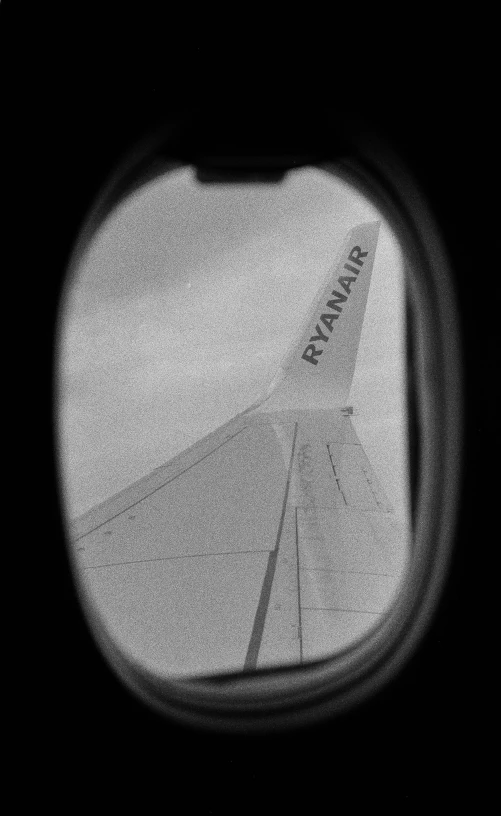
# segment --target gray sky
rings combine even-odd
[[[198,186],[188,168],[152,183],[116,210],[102,227],[74,277],[64,307],[64,323],[60,347],[61,402],[59,409],[61,452],[68,512],[72,519],[160,465],[253,402],[265,390],[335,257],[348,230],[358,223],[382,218],[379,213],[352,189],[319,170],[295,170],[282,185]],[[404,349],[402,263],[398,245],[383,219],[350,401],[358,412],[353,424],[399,516],[406,514],[403,381]]]

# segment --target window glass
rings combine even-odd
[[[100,228],[69,283],[64,302],[59,350],[58,422],[64,499],[77,575],[104,626],[126,653],[164,675],[193,675],[300,662],[338,652],[375,626],[395,595],[406,561],[409,539],[408,468],[406,442],[404,286],[402,252],[388,224],[365,198],[330,174],[314,168],[291,171],[281,184],[201,185],[188,167],[146,185],[113,211]],[[381,224],[352,384],[346,404],[332,409],[333,425],[326,430],[325,406],[301,404],[301,417],[290,408],[262,414],[258,410],[342,248],[349,229],[378,219]]]

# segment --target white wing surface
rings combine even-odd
[[[72,541],[83,582],[105,626],[124,651],[147,667],[166,675],[199,675],[305,661],[332,654],[360,637],[375,623],[396,592],[405,561],[405,537],[355,433],[345,405],[354,369],[378,235],[379,223],[362,225],[352,230],[322,292],[311,309],[299,339],[290,351],[265,398],[143,479],[83,515],[72,525]]]

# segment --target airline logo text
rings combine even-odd
[[[349,263],[344,263],[344,268],[353,274],[340,276],[337,282],[339,287],[344,290],[345,294],[336,290],[331,291],[332,298],[327,303],[325,308],[333,310],[321,314],[319,322],[315,327],[315,334],[309,338],[309,342],[302,354],[302,359],[316,366],[318,362],[318,358],[323,352],[322,345],[317,348],[317,344],[326,344],[333,329],[334,320],[338,319],[343,309],[342,305],[346,302],[351,292],[351,287],[360,271],[368,252],[362,252],[360,246],[354,246],[351,250],[348,257]]]

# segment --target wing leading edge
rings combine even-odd
[[[323,290],[309,315],[299,343],[289,353],[272,394],[142,480],[85,514],[73,526],[71,535],[80,574],[95,610],[115,641],[135,659],[161,674],[190,676],[300,662],[332,654],[360,637],[375,623],[396,592],[405,561],[405,537],[357,437],[350,420],[339,406],[353,373],[377,239],[376,225],[362,225],[350,233],[326,289],[332,292],[351,253],[352,259],[368,259],[367,278],[353,293],[352,304],[342,315],[347,327],[338,330],[339,318],[331,318],[330,348],[317,355],[318,366],[301,357],[309,345],[320,346],[311,330],[325,314]],[[339,372],[335,364],[339,343],[345,343],[351,320],[356,342],[350,341],[351,356],[343,351]],[[315,368],[315,375],[301,369],[301,363]],[[330,382],[332,407],[325,407]],[[294,389],[299,398],[292,404]]]

